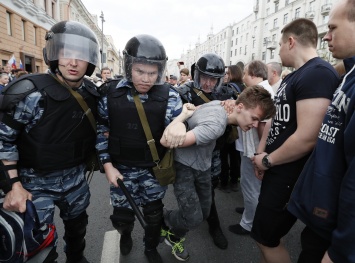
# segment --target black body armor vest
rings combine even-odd
[[[127,95],[135,91],[127,86],[120,88],[110,88],[107,95],[107,104],[108,106],[110,127],[108,151],[110,155],[112,162],[134,167],[141,167],[143,168],[152,167],[156,165],[153,161],[152,157],[143,128],[138,113],[135,103],[127,100]],[[166,150],[160,143],[160,139],[165,129],[165,118],[169,95],[170,85],[165,84],[161,86],[153,86],[148,93],[148,100],[143,103],[143,107],[146,114],[153,138],[154,138],[159,157],[162,158]]]
[[[38,75],[29,76],[25,78],[32,81],[37,90],[41,92],[44,99],[44,109],[42,117],[38,122],[28,133],[23,131],[19,137],[17,143],[19,154],[19,167],[33,168],[42,171],[49,171],[65,169],[73,167],[83,163],[95,149],[96,135],[89,121],[80,105],[67,89],[51,76],[46,74],[40,74]],[[96,119],[97,116],[97,99],[99,96],[94,85],[89,81],[84,79],[85,87],[78,91],[85,101]]]

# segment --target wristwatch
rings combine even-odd
[[[270,161],[269,159],[269,155],[267,154],[263,157],[262,162],[262,164],[267,168],[271,168],[271,166],[272,166]]]

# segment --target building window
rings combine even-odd
[[[242,52],[242,47],[240,47],[239,55],[240,54],[241,56]]]
[[[236,34],[239,34],[239,26],[236,31]]]
[[[12,14],[8,12],[6,12],[7,27],[7,31],[8,35],[12,36],[12,25],[11,21],[12,17]]]
[[[237,49],[235,49],[235,57],[237,54]]]
[[[52,12],[51,17],[53,17],[54,19],[55,15],[55,11],[56,9],[55,2],[52,1]]]
[[[234,30],[232,30],[232,36],[234,36]]]
[[[288,13],[286,13],[285,15],[284,13],[283,23],[284,25],[288,23]]]
[[[329,20],[329,15],[326,15],[322,17],[323,24],[327,24]]]
[[[21,26],[22,40],[25,41],[26,39],[26,31],[25,26],[26,28],[26,22],[23,20],[21,20]]]
[[[273,34],[272,37],[272,41],[276,41],[276,34]]]
[[[241,36],[240,39],[240,43],[244,42],[243,41],[243,36]]]
[[[263,41],[263,46],[267,46],[266,45],[268,42],[268,38],[266,36]]]
[[[238,43],[238,38],[236,38],[235,45],[239,44]]]
[[[254,38],[253,43],[252,45],[254,45],[251,47],[255,48],[256,40]]]
[[[265,23],[265,30],[268,30],[268,23]]]
[[[244,49],[244,55],[247,55],[247,44]]]
[[[233,52],[231,50],[230,52],[230,57],[234,56],[233,55]]]
[[[249,33],[247,33],[246,36],[246,41],[248,41],[248,37]]]
[[[270,59],[274,59],[275,54],[275,50],[271,50],[271,52]]]
[[[233,46],[233,39],[231,42],[231,46]]]
[[[273,27],[274,29],[277,28],[278,21],[277,17],[276,19],[274,19],[273,23]]]
[[[38,30],[36,26],[33,27],[34,37],[34,45],[37,45],[37,32],[38,34],[37,30]]]
[[[276,2],[275,5],[275,13],[278,12],[279,6],[279,2]]]
[[[266,52],[264,52],[266,51],[262,52],[262,60],[265,61],[266,59]]]
[[[266,11],[266,16],[268,16],[270,12],[270,8],[267,8]]]
[[[297,8],[295,11],[295,18],[299,18],[300,16],[300,8]]]
[[[315,11],[315,1],[311,1],[313,2],[310,2],[309,9],[309,11]]]
[[[285,5],[286,7],[289,3],[289,0],[285,0]]]
[[[252,60],[255,60],[255,53],[252,53]]]

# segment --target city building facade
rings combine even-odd
[[[227,65],[239,65],[243,68],[245,64],[252,60],[261,60],[266,63],[274,61],[281,62],[278,55],[279,51],[279,43],[282,28],[288,23],[297,18],[306,18],[310,19],[317,25],[318,31],[318,44],[317,48],[319,56],[332,64],[336,63],[328,49],[327,43],[322,40],[328,29],[327,24],[329,17],[329,12],[333,4],[337,0],[254,0],[254,4],[252,12],[249,16],[232,25],[228,25],[217,33],[213,34],[212,28],[205,41],[201,43],[199,37],[194,48],[188,50],[182,54],[180,61],[184,61],[185,64],[191,66],[201,56],[206,53],[211,52],[215,53],[221,56]]]
[[[20,69],[20,62],[21,60],[24,70],[30,72],[44,72],[47,68],[43,59],[43,48],[45,45],[45,35],[52,25],[59,21],[59,3],[55,0],[2,0],[0,3],[0,56],[1,66],[5,66],[10,58],[14,55],[16,62],[16,67]]]
[[[122,59],[120,53],[116,49],[111,37],[106,37],[103,33],[103,16],[101,20],[101,29],[98,22],[99,17],[88,12],[81,0],[1,0],[0,5],[0,57],[1,67],[5,66],[13,55],[16,61],[16,68],[19,69],[21,60],[24,69],[30,73],[39,73],[47,71],[47,66],[43,59],[43,48],[45,45],[45,34],[55,23],[66,20],[73,21],[77,21],[91,28],[96,35],[101,48],[100,63],[96,69],[95,73],[100,73],[100,67],[110,67],[113,75],[122,74]]]

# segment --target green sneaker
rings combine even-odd
[[[165,243],[171,247],[172,247],[172,253],[175,257],[177,259],[181,261],[187,261],[189,258],[189,254],[187,250],[184,246],[185,237],[180,239],[175,237],[174,234],[169,231],[166,231]]]
[[[160,242],[161,243],[163,243],[166,237],[167,237],[168,231],[169,230],[162,228],[164,227],[161,227]]]

